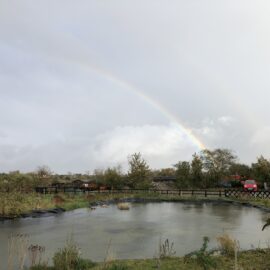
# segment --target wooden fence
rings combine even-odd
[[[69,186],[63,187],[56,187],[50,186],[48,187],[36,187],[36,192],[43,194],[71,193],[75,194],[79,194],[83,193],[92,194],[100,193],[105,194],[125,194],[152,193],[164,195],[187,196],[210,197],[224,197],[243,198],[254,197],[264,199],[270,199],[270,191],[264,191],[266,190],[258,191],[246,191],[234,189],[211,190],[207,189],[200,189],[202,190],[194,189],[186,189],[168,190],[146,189],[122,189],[100,190],[92,190],[85,188],[81,188]]]

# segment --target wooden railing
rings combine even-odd
[[[90,194],[90,193],[94,194],[98,193],[107,194],[127,194],[152,193],[164,195],[187,196],[212,197],[226,197],[241,198],[254,197],[264,199],[270,199],[270,191],[263,190],[259,191],[245,191],[237,189],[222,189],[218,190],[204,189],[173,189],[168,190],[148,189],[121,189],[99,190],[91,190],[87,188],[82,188],[71,186],[57,187],[49,186],[47,187],[36,187],[35,191],[42,194],[46,194],[69,193],[78,194],[85,193]]]

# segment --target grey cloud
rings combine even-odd
[[[168,112],[193,131],[209,147],[228,147],[236,150],[242,160],[249,162],[261,151],[268,153],[257,141],[262,141],[268,146],[269,142],[265,139],[265,127],[269,126],[269,101],[270,38],[269,16],[270,6],[268,2],[236,1],[173,1],[169,4],[165,1],[137,1],[129,2],[118,0],[112,2],[96,1],[81,1],[75,4],[71,1],[48,2],[4,0],[0,5],[0,105],[1,147],[0,158],[1,170],[8,170],[16,166],[22,169],[32,169],[37,162],[47,164],[60,171],[82,170],[117,162],[124,163],[120,144],[115,143],[130,138],[126,152],[145,149],[148,160],[156,167],[191,156],[195,149],[188,140],[179,141],[180,145],[173,143],[171,120],[163,112]],[[161,104],[161,111],[127,88],[121,81],[126,82],[151,99]],[[151,142],[157,141],[170,146],[168,150],[155,146]],[[153,131],[158,128],[159,136]]]

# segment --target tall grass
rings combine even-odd
[[[24,264],[27,256],[27,252],[29,241],[29,236],[24,234],[19,234],[15,235],[11,235],[9,238],[8,243],[8,270],[13,270],[15,265],[16,269],[23,270],[24,268]]]
[[[29,211],[37,209],[45,209],[52,208],[54,205],[50,198],[48,197],[42,197],[42,195],[39,195],[35,193],[27,194],[20,193],[16,192],[11,192],[13,193],[1,193],[0,196],[0,216],[11,217],[15,217],[23,213],[29,212]]]
[[[217,242],[219,243],[219,247],[222,253],[223,254],[227,256],[232,257],[235,255],[235,251],[237,244],[236,240],[234,239],[226,233],[224,233],[224,234],[217,237]]]

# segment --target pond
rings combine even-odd
[[[132,203],[129,211],[120,211],[115,204],[105,208],[97,207],[97,210],[79,209],[54,216],[39,218],[29,218],[7,221],[0,223],[0,266],[6,269],[8,238],[10,234],[30,234],[30,243],[46,247],[45,257],[51,258],[54,252],[65,244],[67,238],[72,235],[75,241],[81,249],[83,257],[89,258],[95,261],[101,261],[105,259],[107,247],[116,259],[131,258],[144,258],[156,256],[160,239],[164,240],[168,238],[174,245],[177,255],[183,255],[200,248],[203,236],[210,237],[210,247],[217,246],[216,237],[225,232],[239,240],[241,248],[246,249],[253,247],[263,247],[268,246],[270,238],[270,230],[261,231],[266,215],[262,210],[235,205],[207,203],[183,203],[164,202],[160,203]]]

